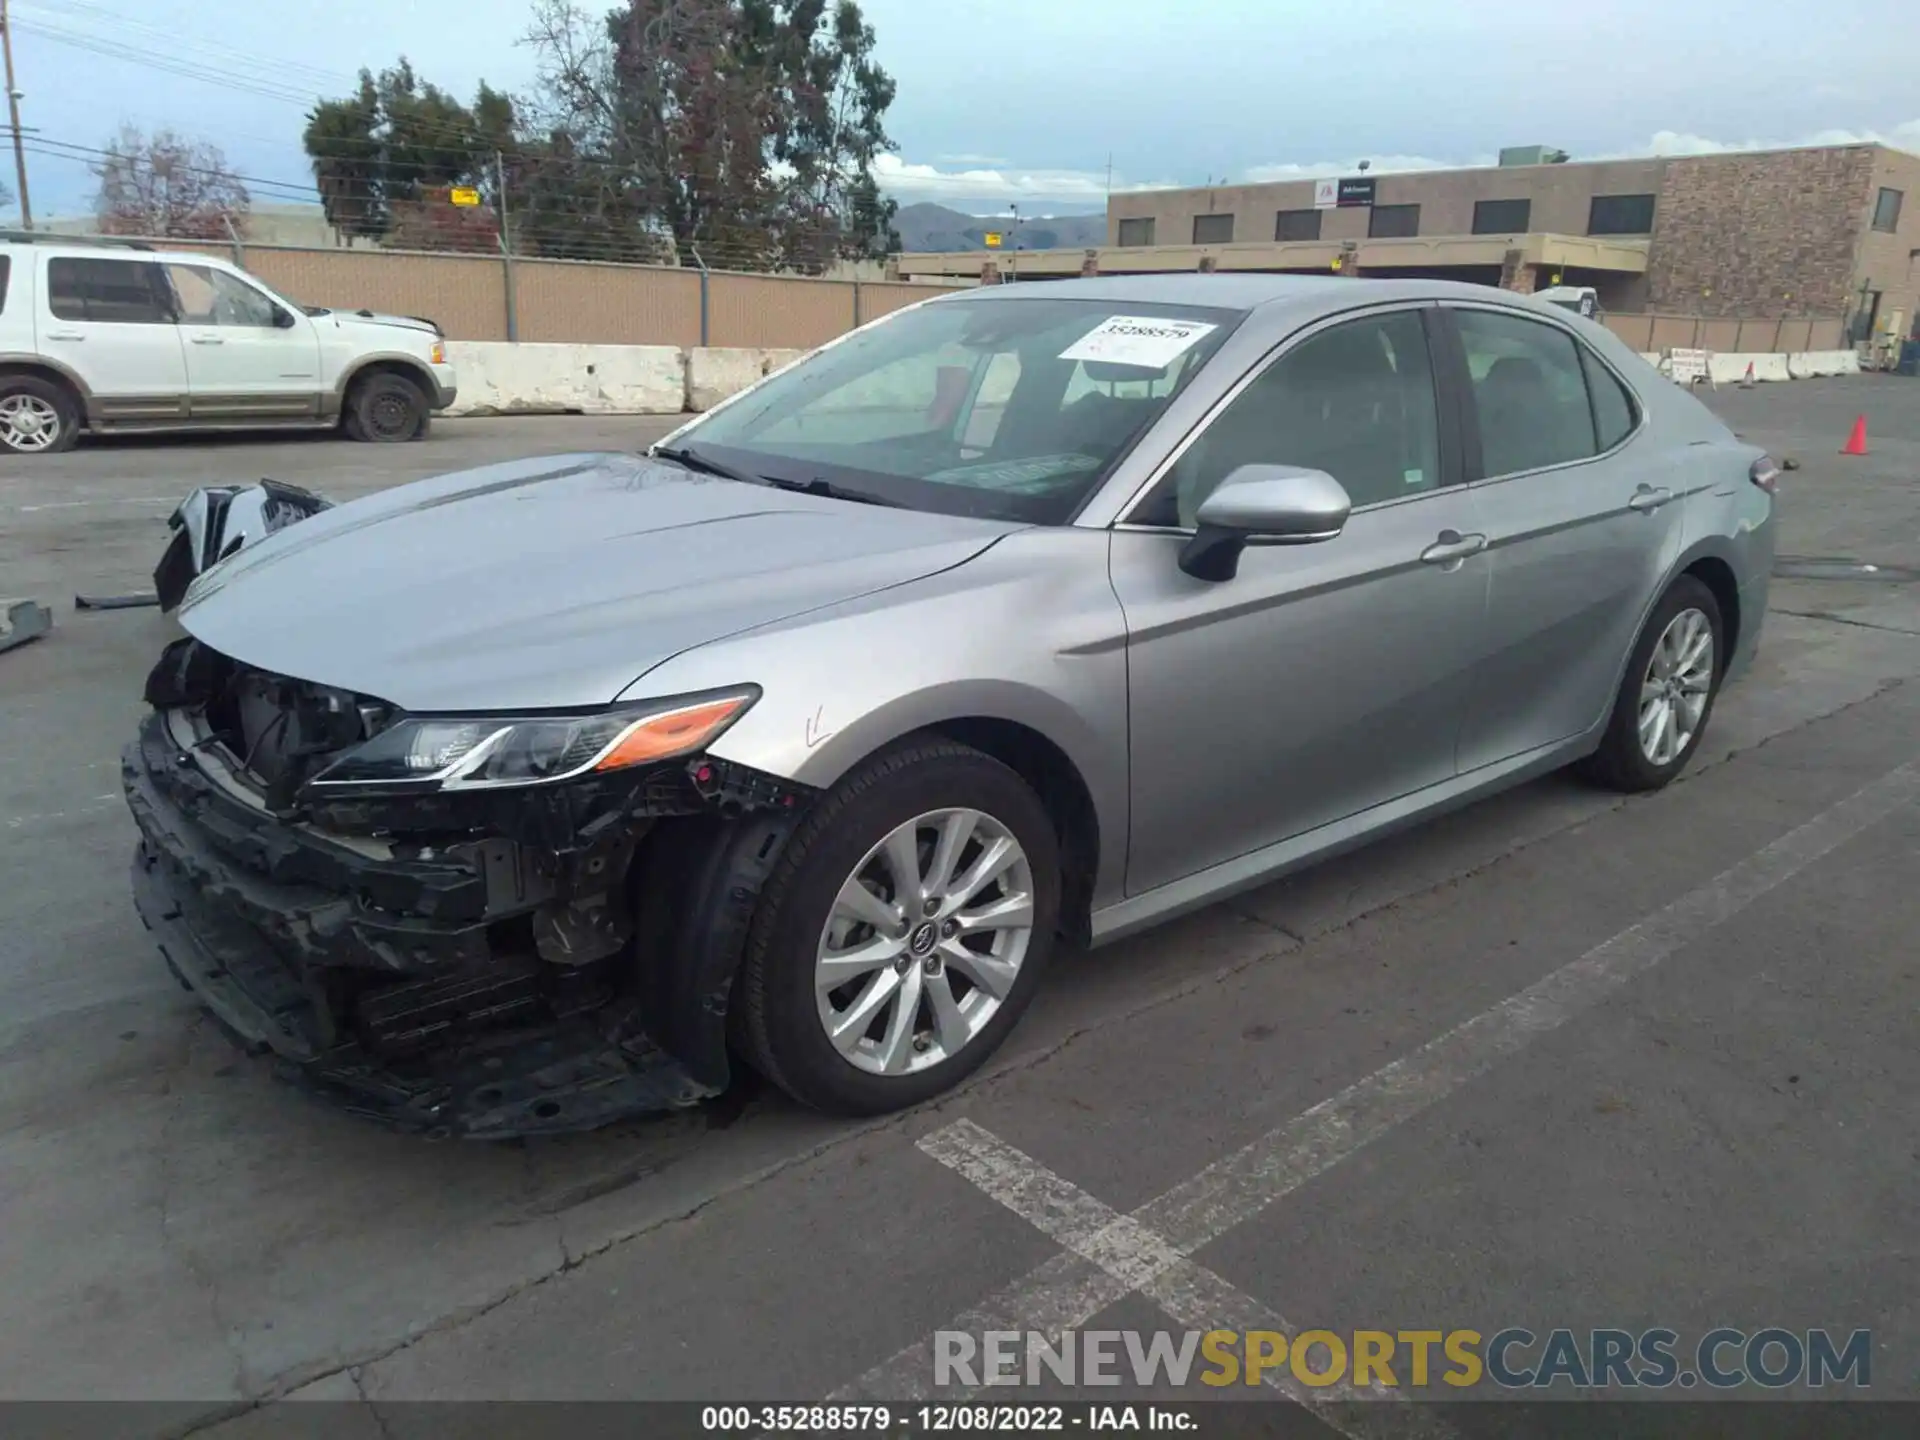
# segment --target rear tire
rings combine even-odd
[[[874,1115],[905,1108],[947,1090],[983,1064],[1011,1031],[1042,981],[1059,915],[1060,866],[1057,834],[1040,799],[1014,771],[978,751],[945,740],[928,740],[882,754],[845,779],[812,810],[787,842],[754,916],[739,981],[740,1036],[753,1066],[797,1101],[833,1114]],[[912,866],[915,874],[896,884],[896,865]]]
[[[77,440],[80,428],[79,408],[72,393],[60,383],[32,374],[0,375],[0,452],[19,455],[43,455],[70,450]]]
[[[1664,787],[1683,770],[1704,736],[1725,669],[1724,623],[1717,600],[1708,586],[1692,576],[1682,576],[1672,585],[1654,609],[1634,647],[1600,748],[1576,767],[1593,784],[1624,793],[1646,792]]]
[[[425,394],[418,384],[393,371],[376,371],[356,381],[347,399],[343,425],[349,439],[371,443],[399,443],[423,438],[429,426],[430,410]]]

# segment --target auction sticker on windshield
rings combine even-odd
[[[1060,355],[1061,360],[1118,364],[1160,370],[1218,327],[1212,323],[1152,317],[1113,316],[1092,330]]]

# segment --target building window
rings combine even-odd
[[[1875,231],[1893,233],[1897,231],[1903,199],[1903,191],[1889,188],[1879,188],[1871,225]]]
[[[1155,221],[1153,217],[1121,219],[1118,223],[1117,244],[1123,247],[1134,247],[1151,246],[1154,242]]]
[[[1472,234],[1517,234],[1527,232],[1530,221],[1530,199],[1476,200],[1473,213]]]
[[[1228,214],[1195,215],[1193,222],[1192,238],[1193,244],[1223,244],[1232,242],[1234,231],[1234,215]]]
[[[1275,240],[1282,242],[1317,241],[1321,238],[1321,224],[1322,212],[1317,209],[1280,210],[1276,216]]]
[[[1376,205],[1371,210],[1368,233],[1371,238],[1396,238],[1417,236],[1418,232],[1420,207],[1416,204]]]
[[[1594,196],[1591,202],[1587,234],[1592,235],[1646,235],[1652,232],[1655,201],[1653,194]]]

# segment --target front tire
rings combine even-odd
[[[344,428],[349,439],[372,443],[399,443],[423,438],[429,427],[430,410],[425,393],[416,383],[393,371],[376,371],[355,382],[345,407]]]
[[[1719,604],[1709,587],[1692,576],[1681,576],[1657,604],[1636,643],[1600,748],[1580,765],[1581,774],[1598,785],[1627,794],[1664,788],[1683,770],[1704,735],[1725,669],[1724,626]]]
[[[0,452],[24,455],[42,455],[68,451],[76,442],[80,428],[78,408],[71,394],[62,385],[36,375],[17,374],[0,377]]]
[[[931,739],[885,753],[842,781],[802,822],[787,843],[754,918],[740,979],[741,1035],[753,1066],[800,1102],[831,1113],[872,1116],[911,1106],[952,1087],[987,1059],[1012,1029],[1039,986],[1052,946],[1059,910],[1060,866],[1057,834],[1039,798],[1014,771],[970,747]]]

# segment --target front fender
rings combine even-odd
[[[1043,736],[1073,764],[1090,797],[1102,841],[1098,893],[1124,868],[1128,811],[1126,631],[1107,573],[1107,538],[1102,531],[1021,531],[955,569],[685,652],[658,666],[628,690],[627,698],[694,693],[749,682],[761,687],[761,699],[711,747],[714,756],[817,789],[830,788],[866,758],[908,734],[957,721],[990,720],[1015,724]]]

